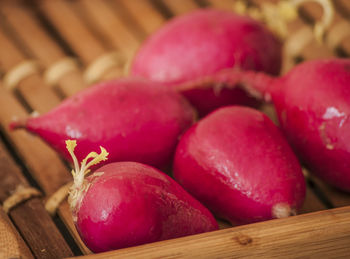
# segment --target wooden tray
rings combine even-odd
[[[8,124],[15,116],[24,117],[34,112],[43,113],[58,105],[63,99],[98,81],[122,76],[128,67],[128,62],[144,39],[172,17],[200,8],[212,7],[233,10],[236,2],[232,0],[59,0],[24,1],[2,0],[0,5],[0,70],[3,75],[0,87],[0,184],[0,202],[4,201],[19,189],[31,192],[35,188],[42,193],[42,197],[35,196],[12,209],[7,215],[1,213],[0,230],[0,258],[60,258],[80,256],[91,258],[231,258],[253,257],[268,258],[274,257],[289,258],[350,258],[350,195],[334,189],[307,174],[307,197],[300,215],[284,219],[274,220],[237,227],[221,222],[219,231],[170,240],[94,255],[84,246],[74,227],[67,203],[61,204],[56,215],[50,216],[45,210],[43,202],[62,186],[71,180],[68,166],[53,150],[38,138],[23,131],[9,131]],[[350,0],[334,0],[335,12],[334,21],[327,31],[323,45],[318,43],[311,34],[314,23],[323,15],[320,7],[314,3],[304,4],[299,12],[299,17],[288,25],[289,34],[284,43],[283,74],[301,61],[327,57],[350,55]],[[255,1],[249,3],[259,6],[271,1]],[[265,107],[266,112],[271,112],[271,107]]]

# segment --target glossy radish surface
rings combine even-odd
[[[92,174],[84,179],[84,175],[88,174],[89,167],[105,159],[108,153],[101,147],[101,154],[90,153],[87,159],[82,162],[82,167],[78,166],[74,153],[76,142],[68,140],[67,147],[75,161],[76,167],[74,173],[74,184],[71,188],[69,200],[71,207],[75,224],[80,235],[85,244],[94,252],[99,252],[122,248],[194,234],[210,231],[218,229],[217,223],[209,211],[189,194],[170,177],[154,168],[146,165],[134,162],[120,162],[104,165]]]
[[[251,71],[225,71],[214,76],[217,82],[241,83],[246,90],[253,92],[258,96],[274,103],[281,128],[297,154],[311,171],[326,182],[342,190],[350,192],[350,64],[350,59],[332,59],[308,61],[298,65],[282,77],[274,78],[262,73],[258,73]],[[192,85],[197,84],[193,81]]]
[[[275,75],[279,73],[281,64],[281,43],[266,29],[259,23],[247,17],[240,16],[229,11],[210,9],[203,9],[176,18],[172,20],[155,33],[143,44],[133,60],[131,68],[131,74],[140,76],[166,84],[170,87],[207,76],[227,68],[233,68],[261,71]],[[212,89],[189,90],[182,93],[195,105],[201,115],[205,114],[217,107],[233,104],[240,104],[255,105],[256,101],[239,89],[226,89],[222,92],[217,90],[221,87],[215,84]]]
[[[280,131],[266,115],[250,108],[233,106],[219,109],[205,117],[189,129],[181,139],[177,148],[174,161],[174,178],[187,190],[215,214],[220,217],[228,220],[234,224],[242,224],[276,218],[284,217],[294,214],[302,205],[305,194],[305,183],[300,166],[294,154]]]
[[[346,191],[350,191],[350,59],[331,59],[333,60],[312,61],[299,65],[282,78],[269,90],[278,115],[281,126],[293,147],[313,173],[321,178],[328,183]]]
[[[128,78],[98,84],[68,99],[51,111],[38,117],[31,117],[24,121],[16,121],[11,124],[13,128],[25,127],[28,131],[37,134],[69,160],[69,155],[66,150],[64,140],[73,138],[77,140],[79,145],[76,151],[76,155],[80,161],[91,150],[96,150],[101,145],[111,152],[110,161],[135,161],[149,164],[158,167],[163,167],[170,163],[179,135],[192,124],[195,118],[195,111],[182,96],[172,90],[148,81]]]

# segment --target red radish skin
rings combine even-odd
[[[209,9],[202,9],[174,19],[168,23],[155,33],[143,44],[133,60],[131,67],[131,74],[141,76],[167,85],[176,89],[175,85],[209,76],[223,69],[234,68],[262,71],[274,75],[279,73],[281,65],[281,42],[270,32],[259,23],[250,18],[237,15],[229,11]],[[204,115],[218,107],[226,105],[237,104],[256,105],[257,101],[235,88],[221,92],[213,89],[191,90],[182,92],[198,110],[200,115]]]
[[[103,166],[90,176],[84,179],[84,175],[89,166],[76,167],[74,183],[69,198],[76,227],[84,243],[94,252],[100,252],[133,246],[210,231],[217,230],[218,225],[211,213],[202,205],[185,191],[182,187],[167,175],[150,166],[134,162],[116,162]],[[68,142],[66,146],[73,145],[72,154],[76,143]],[[105,152],[102,148],[101,154]]]
[[[24,128],[33,133],[37,134],[67,159],[70,159],[65,147],[64,140],[73,138],[78,140],[79,145],[76,151],[76,155],[79,160],[83,159],[90,150],[96,150],[101,145],[111,152],[110,161],[136,161],[162,168],[170,164],[178,139],[179,135],[193,123],[196,115],[194,110],[186,100],[179,94],[172,90],[148,81],[128,78],[98,84],[68,99],[48,113],[37,117],[31,117],[24,121],[15,121],[9,126],[13,128]]]
[[[302,205],[305,195],[305,181],[298,161],[281,132],[266,115],[250,108],[232,106],[219,109],[210,114],[191,127],[180,140],[175,154],[174,165],[174,178],[187,190],[215,214],[219,217],[229,220],[233,224],[243,224],[293,215]]]
[[[282,77],[274,78],[262,73],[257,73],[253,71],[224,71],[215,75],[215,81],[232,85],[240,82],[249,92],[254,92],[256,96],[273,102],[277,113],[280,125],[285,135],[299,157],[311,171],[315,175],[337,188],[350,193],[350,74],[350,59],[333,58],[332,59],[308,61],[297,66]],[[182,87],[195,88],[208,86],[197,80]]]
[[[284,77],[278,80],[274,87],[269,90],[278,115],[279,121],[287,137],[301,159],[306,163],[313,173],[328,183],[345,191],[350,192],[350,59],[331,59],[333,60],[311,61],[297,66]]]

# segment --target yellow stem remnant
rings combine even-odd
[[[95,152],[90,152],[82,162],[80,167],[76,157],[74,153],[74,150],[77,145],[76,140],[66,140],[66,147],[72,158],[74,163],[74,168],[71,172],[73,176],[74,183],[70,189],[69,201],[72,211],[76,210],[77,203],[81,198],[84,191],[86,189],[84,185],[84,178],[90,171],[90,167],[99,163],[99,162],[107,160],[107,156],[110,154],[104,148],[100,146],[101,151],[99,155]]]

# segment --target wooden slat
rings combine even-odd
[[[28,103],[30,104],[33,109],[39,112],[44,112],[56,106],[60,101],[60,100],[51,89],[48,88],[40,77],[36,74],[28,77],[20,82],[17,88],[25,98]],[[15,66],[20,64],[27,59],[14,45],[0,29],[0,41],[3,49],[0,53],[0,57],[2,69],[7,72],[14,68]]]
[[[18,51],[12,42],[10,42],[4,34],[2,28],[0,31],[0,66],[3,71],[5,71],[9,70],[19,64],[23,59],[23,54]]]
[[[234,0],[219,0],[221,1],[213,0],[206,0],[207,3],[211,6],[215,8],[230,10],[233,10],[234,4]]]
[[[23,7],[17,4],[12,4],[4,1],[1,5],[1,13],[5,18],[12,26],[13,29],[25,40],[27,44],[31,49],[33,53],[38,53],[38,59],[46,66],[50,65],[61,58],[65,55],[64,51],[58,47],[56,42],[47,35],[44,31],[40,30],[40,24],[33,18],[29,12],[25,12]]]
[[[146,0],[141,1],[137,0],[114,0],[115,3],[128,11],[132,17],[146,33],[146,35],[149,35],[159,28],[165,22],[165,18],[154,8],[150,1]]]
[[[43,258],[60,258],[74,255],[72,252],[47,212],[39,198],[32,198],[32,199],[12,209],[9,214],[21,233],[27,243],[30,247],[36,257]],[[28,183],[22,175],[20,170],[10,156],[6,151],[2,143],[0,141],[0,178],[2,179],[0,182],[0,201],[3,202],[13,194],[18,186],[29,187]]]
[[[19,5],[9,4],[8,2],[4,2],[0,8],[1,13],[6,19],[12,30],[21,41],[37,60],[48,69],[57,62],[58,62],[67,56],[61,47],[53,38],[49,36],[33,13],[29,9]],[[70,96],[83,89],[85,86],[82,75],[78,69],[65,74],[63,77],[69,77],[69,80],[58,80],[58,86],[65,96]]]
[[[45,0],[40,2],[39,7],[45,17],[54,25],[56,29],[69,44],[71,47],[80,58],[85,65],[90,65],[99,58],[111,51],[99,41],[93,33],[86,26],[79,16],[78,17],[79,10],[73,3],[66,1],[51,1]],[[123,69],[119,66],[112,66],[99,80],[120,77],[123,73]]]
[[[324,210],[328,209],[327,208],[322,202],[315,194],[310,186],[307,186],[306,193],[306,197],[303,206],[300,211],[299,214],[303,214],[313,212]]]
[[[81,59],[83,63],[88,64],[94,61],[98,57],[105,53],[106,49],[102,46],[98,40],[85,26],[70,6],[69,2],[65,1],[41,1],[39,5],[44,14],[48,19],[55,27],[70,46]]]
[[[70,174],[54,151],[37,137],[22,130],[12,131],[9,130],[9,123],[15,118],[24,118],[28,116],[26,112],[11,94],[1,87],[0,88],[0,101],[2,108],[0,110],[0,123],[5,132],[15,146],[28,167],[34,174],[32,175],[46,193],[52,193],[64,184],[71,180]],[[2,107],[8,107],[7,109]]]
[[[332,49],[333,49],[335,54],[338,54],[337,51],[340,51],[342,55],[349,56],[350,56],[350,21],[349,21],[342,19],[337,19],[340,17],[338,16],[337,15],[333,25],[329,28],[326,37],[325,42],[331,50]]]
[[[127,58],[133,56],[135,52],[139,45],[140,39],[136,35],[131,32],[125,23],[114,11],[111,7],[106,1],[101,1],[81,0],[75,2],[81,10],[85,12],[89,20],[91,25],[96,27],[95,29],[99,31],[100,34],[104,36],[104,40],[110,42],[110,44],[124,53]]]
[[[10,220],[1,207],[0,208],[0,245],[1,243],[0,250],[0,258],[17,258],[30,259],[34,258],[30,250],[16,229],[13,225]]]
[[[6,91],[4,87],[0,87],[0,102],[3,107],[11,107],[11,109],[0,109],[0,123],[4,129],[7,137],[9,137],[32,174],[33,177],[38,183],[47,195],[51,195],[62,186],[71,180],[71,175],[55,151],[38,138],[26,133],[21,130],[13,132],[9,130],[8,126],[14,118],[26,118],[28,115],[10,92]],[[43,113],[48,111],[60,103],[60,100],[47,85],[45,85],[39,74],[35,74],[21,81],[17,87],[27,102],[33,109]],[[7,47],[8,51],[13,53],[17,58],[25,59],[21,54],[0,31],[0,42]],[[76,232],[75,228],[69,230],[74,234],[75,239],[85,253],[88,253],[89,251],[82,242],[79,236]],[[12,63],[4,59],[3,65],[7,67]],[[62,219],[65,221],[72,221],[72,216]],[[0,52],[0,60],[3,61],[3,57]],[[68,215],[67,213],[62,215]]]
[[[316,183],[323,194],[327,197],[334,207],[338,207],[349,206],[350,204],[350,193],[347,193],[339,190],[334,187],[333,187],[311,174],[310,175],[311,179],[312,177],[312,181]]]
[[[24,118],[28,115],[11,93],[0,87],[0,102],[2,107],[11,107],[11,109],[0,109],[0,124],[3,129],[6,136],[11,142],[23,161],[29,169],[32,175],[43,189],[45,193],[49,196],[52,194],[62,186],[71,180],[70,172],[67,170],[54,150],[48,146],[37,137],[22,130],[10,131],[8,127],[9,123],[15,118]],[[73,224],[71,215],[67,206],[63,204],[58,211],[61,218],[67,225],[71,227],[69,230],[84,253],[91,253],[82,242]]]
[[[336,9],[335,11],[341,15],[342,15],[344,19],[350,20],[350,1],[346,0],[333,0],[333,4],[334,4]]]
[[[177,15],[181,15],[195,10],[199,8],[199,6],[192,0],[175,0],[177,1],[169,0],[163,0],[163,2],[169,9],[173,14]]]
[[[141,246],[92,255],[86,256],[85,259],[112,258],[187,258],[281,258],[348,258],[350,251],[350,207],[344,207],[342,208],[312,213],[302,215],[283,219],[274,220],[206,233],[177,239],[153,243]]]

